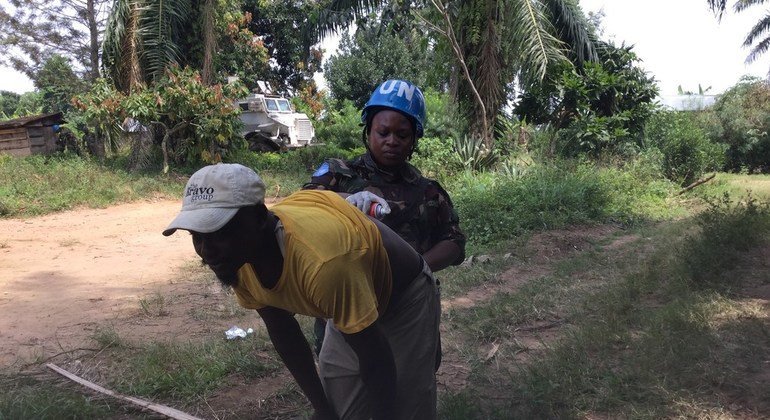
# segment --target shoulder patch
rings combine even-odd
[[[330,167],[328,162],[323,162],[316,170],[312,175],[314,177],[318,177],[323,175],[329,172]]]

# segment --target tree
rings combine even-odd
[[[41,114],[43,111],[43,100],[41,92],[34,91],[32,92],[27,92],[21,95],[15,112],[11,117],[16,118]]]
[[[305,88],[309,85],[314,85],[313,74],[321,69],[322,52],[313,46],[320,41],[317,21],[320,6],[318,2],[305,0],[296,1],[286,0],[267,1],[263,0],[244,0],[243,10],[251,14],[252,18],[246,27],[259,39],[267,50],[271,63],[263,80],[268,80],[277,91],[294,93]],[[242,80],[251,89],[256,86],[256,80]]]
[[[151,85],[164,76],[166,70],[175,65],[183,67],[187,66],[200,70],[204,84],[211,85],[225,80],[223,73],[242,76],[253,70],[266,68],[267,58],[261,43],[253,33],[244,28],[252,17],[239,11],[243,2],[238,0],[206,1],[179,0],[117,0],[110,14],[104,44],[104,75],[115,83],[116,87],[125,93],[143,89],[147,85]]]
[[[359,24],[353,38],[347,32],[341,35],[338,53],[329,58],[324,70],[324,75],[333,98],[337,100],[350,99],[358,109],[362,109],[376,85],[388,79],[396,78],[408,80],[424,89],[428,88],[427,79],[428,69],[432,66],[434,54],[428,47],[428,39],[420,34],[412,32],[397,34],[387,29],[383,30],[378,19],[371,19]]]
[[[598,49],[600,58],[599,63],[587,62],[580,67],[564,66],[558,75],[531,86],[516,105],[514,112],[522,119],[534,124],[547,124],[561,131],[552,140],[547,153],[552,154],[557,153],[569,156],[585,153],[596,155],[606,150],[619,151],[642,146],[644,125],[654,109],[654,101],[658,91],[654,80],[638,65],[639,61],[631,46],[604,44]]]
[[[79,76],[92,80],[99,76],[99,54],[108,6],[111,0],[10,0],[0,5],[0,64],[12,67],[33,79],[36,73],[54,53],[71,60],[75,65],[75,69]]]
[[[596,59],[595,42],[585,17],[575,0],[550,0],[544,1],[518,0],[478,0],[470,2],[462,2],[456,17],[457,27],[461,28],[458,38],[468,62],[470,77],[457,82],[457,97],[466,99],[460,101],[461,107],[469,117],[473,131],[479,133],[479,123],[484,117],[478,110],[487,109],[485,126],[491,130],[500,111],[507,103],[516,81],[524,89],[544,79],[550,70],[559,69],[566,62],[578,64]],[[485,106],[472,106],[470,80],[474,80]],[[489,134],[485,135],[485,143],[490,147]]]
[[[768,11],[764,17],[759,20],[749,32],[744,41],[743,46],[752,49],[746,59],[746,63],[752,63],[761,55],[767,52],[770,47],[770,11]],[[737,14],[753,6],[763,4],[767,1],[765,0],[738,0],[733,4],[733,9]],[[720,21],[727,7],[727,0],[706,0],[712,11],[717,15]]]
[[[11,119],[13,115],[14,115],[19,104],[20,95],[14,92],[6,91],[2,90],[0,93],[0,119],[4,120],[7,119]]]
[[[126,95],[116,89],[105,79],[99,79],[88,93],[79,96],[73,101],[76,107],[82,111],[87,124],[95,130],[98,137],[108,145],[113,152],[119,151],[124,134],[114,129],[121,126],[128,132],[146,132],[151,127],[162,139],[159,145],[163,155],[163,171],[167,172],[171,164],[207,164],[221,161],[227,150],[237,145],[240,138],[239,110],[233,106],[230,98],[245,95],[239,84],[209,86],[203,83],[199,72],[193,69],[173,66],[150,88],[139,89]],[[136,165],[136,160],[147,160],[152,148],[159,146],[152,141],[154,136],[141,136],[129,146],[132,165],[143,168],[144,164]]]
[[[506,103],[511,88],[517,80],[526,85],[536,79],[544,77],[548,68],[563,60],[565,48],[582,60],[592,59],[593,43],[587,28],[587,23],[575,0],[483,0],[463,1],[456,0],[446,3],[431,1],[428,6],[435,9],[425,9],[425,4],[405,2],[417,11],[422,10],[419,15],[428,26],[444,36],[454,54],[457,77],[450,81],[450,87],[466,115],[472,131],[483,136],[486,143],[491,143],[491,128],[496,117]],[[355,16],[361,16],[385,5],[397,3],[373,0],[334,0],[321,16],[322,32],[348,26]]]
[[[192,27],[198,15],[192,13],[194,9],[190,0],[116,0],[110,14],[105,36],[103,54],[105,76],[111,79],[119,90],[129,92],[140,88],[145,83],[152,83],[163,76],[167,68],[173,64],[182,65],[188,64],[188,58],[179,46],[187,29]]]
[[[247,86],[252,89],[256,86],[256,80],[265,80],[269,72],[269,53],[262,40],[248,28],[252,19],[252,15],[249,11],[244,12],[238,7],[223,13],[222,22],[219,26],[222,33],[215,61],[217,70],[230,76],[236,76]]]
[[[79,79],[72,69],[67,58],[57,54],[54,54],[46,61],[41,70],[36,73],[33,80],[36,88],[42,94],[43,106],[43,112],[47,113],[58,112],[67,112],[72,108],[71,101],[74,96],[85,91],[85,86],[81,79]]]
[[[725,169],[731,171],[738,171],[745,169],[751,172],[770,173],[770,83],[756,78],[742,78],[739,82],[721,95],[711,109],[719,123],[719,131],[716,135],[716,141],[727,145]]]

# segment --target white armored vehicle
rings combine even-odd
[[[295,112],[289,100],[279,95],[273,94],[269,84],[258,80],[259,89],[247,97],[236,101],[241,110],[240,118],[244,125],[242,133],[244,137],[248,142],[250,150],[267,152],[307,146],[315,142],[315,133],[311,122],[306,114]]]

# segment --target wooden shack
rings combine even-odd
[[[56,149],[56,135],[53,126],[64,122],[62,112],[30,116],[4,121],[0,121],[0,153],[4,153],[16,156],[28,156],[34,154],[48,154],[53,153]]]

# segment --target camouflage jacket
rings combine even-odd
[[[462,252],[453,264],[458,264],[463,261],[466,239],[459,226],[459,219],[448,194],[436,181],[423,177],[419,170],[407,163],[395,172],[389,172],[379,168],[368,153],[348,161],[337,159],[328,159],[321,164],[312,176],[311,182],[305,184],[302,189],[324,189],[338,192],[353,193],[365,190],[387,199],[392,211],[381,220],[397,233],[416,250],[422,254],[439,242],[449,240],[457,244]]]

